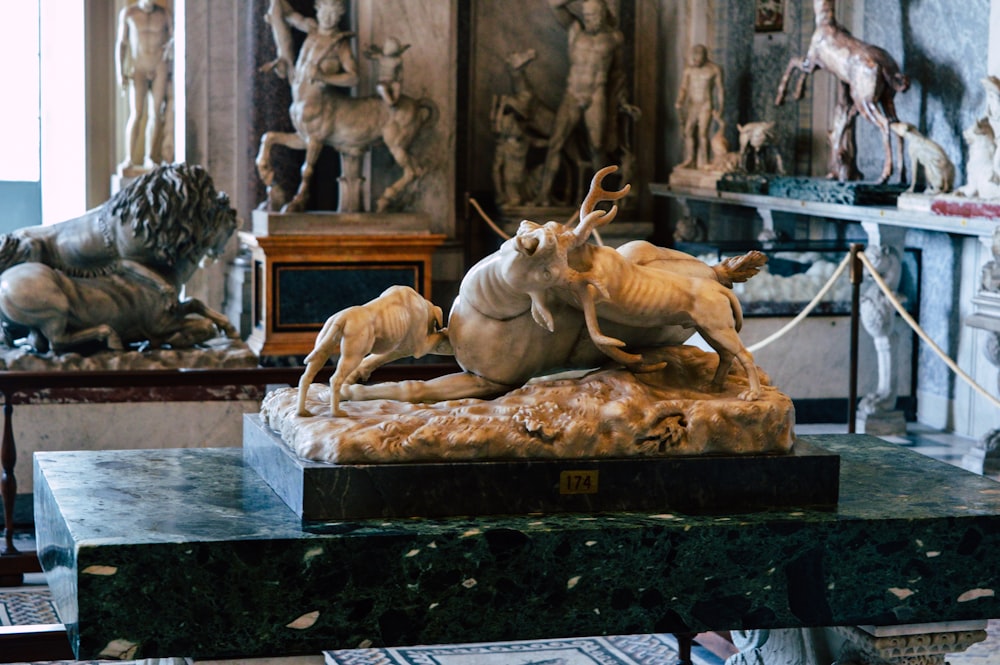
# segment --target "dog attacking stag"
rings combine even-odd
[[[721,356],[711,388],[721,387],[735,358],[745,367],[751,386],[739,396],[749,401],[757,398],[761,389],[752,357],[737,337],[742,313],[730,287],[755,275],[767,258],[755,251],[711,267],[691,255],[635,240],[616,250],[587,242],[594,229],[612,222],[618,209],[599,210],[601,202],[618,200],[629,192],[628,185],[617,191],[604,190],[601,182],[617,167],[605,167],[594,176],[590,192],[581,206],[578,226],[523,221],[516,235],[470,269],[464,277],[434,353],[452,353],[463,371],[425,381],[390,382],[367,385],[345,383],[339,397],[352,400],[387,399],[415,402],[431,402],[471,397],[492,398],[522,386],[531,379],[563,370],[596,368],[615,360],[635,371],[651,371],[660,366],[656,351],[682,344],[698,329]]]

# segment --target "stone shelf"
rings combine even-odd
[[[772,212],[776,211],[860,223],[866,222],[938,232],[981,237],[991,237],[998,220],[985,217],[961,217],[940,215],[925,211],[901,209],[894,206],[858,206],[800,200],[764,195],[717,191],[712,189],[677,187],[662,183],[651,183],[650,188],[653,195],[747,207]]]

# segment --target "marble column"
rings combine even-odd
[[[898,337],[895,333],[896,312],[888,298],[871,278],[862,294],[860,306],[861,323],[874,342],[878,367],[878,379],[876,389],[864,395],[857,407],[858,429],[866,433],[877,435],[903,435],[906,428],[904,413],[896,408],[898,389],[896,383],[896,372]],[[865,252],[891,290],[898,288],[902,270],[902,255],[906,232],[905,228],[866,222],[862,224],[868,236],[868,243]]]

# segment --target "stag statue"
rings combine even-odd
[[[834,0],[814,0],[815,28],[808,51],[804,57],[792,57],[779,84],[775,103],[780,106],[784,101],[792,72],[796,70],[804,72],[795,89],[795,99],[801,99],[807,76],[819,68],[828,70],[840,81],[840,87],[837,113],[842,116],[835,123],[843,131],[853,131],[855,117],[859,114],[876,126],[882,136],[885,154],[883,170],[877,182],[884,185],[892,174],[893,162],[890,140],[890,123],[898,121],[894,101],[895,93],[907,90],[910,82],[891,55],[883,49],[857,39],[844,27],[836,21],[834,14]],[[898,158],[901,182],[906,180],[900,141]],[[840,137],[833,137],[832,143],[838,146]],[[840,172],[851,172],[848,167]],[[835,176],[838,169],[831,169]]]
[[[343,90],[358,85],[357,63],[350,44],[352,33],[340,31],[338,26],[346,9],[344,0],[315,0],[316,18],[307,18],[292,10],[286,0],[272,0],[266,18],[271,27],[278,52],[277,58],[261,68],[289,78],[292,100],[289,111],[294,132],[269,131],[262,136],[256,163],[259,176],[268,189],[268,200],[262,205],[272,211],[294,212],[306,210],[315,163],[324,145],[334,148],[341,157],[339,212],[358,212],[362,206],[362,161],[366,152],[377,143],[383,142],[404,173],[377,198],[376,211],[383,212],[393,205],[408,186],[422,175],[423,170],[410,152],[410,146],[419,131],[437,118],[437,107],[429,100],[397,95],[390,102],[377,95],[355,98]],[[276,144],[305,152],[298,189],[291,201],[286,201],[286,194],[276,182],[270,153]],[[291,53],[293,27],[305,33],[305,39],[295,59]]]
[[[495,397],[525,384],[529,379],[565,369],[600,367],[610,356],[639,371],[657,367],[656,350],[681,344],[694,333],[694,326],[709,330],[737,328],[738,310],[725,293],[733,282],[747,280],[766,259],[757,252],[711,267],[689,254],[634,240],[617,250],[603,249],[597,254],[585,241],[594,227],[611,221],[617,212],[598,209],[600,201],[621,199],[629,188],[610,193],[601,188],[602,179],[617,168],[608,166],[595,174],[590,191],[580,209],[580,223],[574,230],[552,221],[543,226],[525,220],[516,235],[504,242],[499,250],[480,261],[464,276],[447,322],[447,342],[437,345],[435,353],[453,353],[463,371],[431,380],[344,386],[342,396],[349,399],[392,399],[415,402],[430,402],[469,397]],[[725,322],[719,325],[672,311],[662,279],[678,279],[677,289],[696,287],[696,295],[713,289],[713,303],[725,302]],[[641,275],[621,281],[608,273],[606,252],[615,252],[629,271],[637,270]],[[747,362],[745,350],[726,340],[716,378],[725,375],[733,356]],[[638,289],[657,289],[659,299],[646,301]],[[576,289],[580,279],[606,300]],[[636,308],[644,306],[657,311],[639,316]],[[752,385],[746,399],[754,399],[756,386]],[[716,342],[730,333],[724,332],[713,337]]]

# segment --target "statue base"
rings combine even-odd
[[[906,185],[896,185],[859,182],[840,182],[832,179],[780,176],[774,176],[769,179],[768,194],[777,197],[817,202],[850,205],[896,205],[899,195],[907,189]]]
[[[906,423],[904,413],[898,410],[882,411],[870,414],[857,414],[857,431],[876,436],[901,436],[906,434]]]
[[[719,180],[716,187],[717,191],[764,195],[768,194],[769,184],[769,177],[762,175],[756,175],[741,173],[726,173]]]
[[[676,187],[716,190],[719,179],[723,177],[724,173],[720,171],[716,171],[686,168],[674,168],[669,177],[669,186]]]
[[[103,350],[87,355],[76,353],[55,354],[51,353],[39,354],[25,348],[18,347],[12,348],[0,347],[0,371],[114,371],[182,369],[233,369],[258,367],[258,360],[247,344],[240,340],[220,337],[193,348],[175,349],[152,349],[145,351],[131,350],[119,351]]]
[[[800,440],[787,455],[771,455],[612,459],[522,460],[401,464],[335,464],[303,460],[255,414],[244,415],[244,459],[303,520],[314,521],[400,517],[430,517],[573,512],[582,513],[637,511],[659,513],[671,511],[689,514],[741,513],[781,508],[835,508],[839,494],[839,456]]]
[[[935,196],[926,194],[919,193],[904,192],[899,195],[897,201],[897,206],[900,210],[904,210],[928,213],[931,212]]]
[[[411,233],[429,233],[430,218],[427,214],[413,213],[340,213],[324,212],[276,213],[258,210],[252,212],[252,232],[254,236],[354,234]]]
[[[971,217],[1000,218],[1000,200],[992,199],[977,199],[959,196],[954,194],[936,195],[931,205],[931,211],[936,214],[944,216]]]

